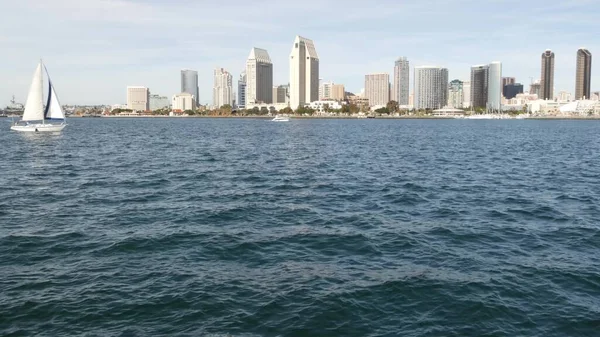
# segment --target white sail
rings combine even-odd
[[[65,116],[60,104],[57,96],[53,86],[51,82],[49,82],[50,91],[50,95],[49,104],[47,107],[47,111],[46,116],[47,119],[65,119]]]
[[[43,84],[42,65],[41,60],[35,71],[28,95],[26,103],[22,120],[25,121],[38,121],[44,119],[43,94]]]

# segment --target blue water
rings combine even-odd
[[[0,336],[600,336],[600,121],[466,120],[294,120],[285,124],[256,119],[69,119],[70,124],[61,135],[21,134],[8,131],[9,123],[0,123]]]

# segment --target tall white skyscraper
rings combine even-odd
[[[273,101],[272,93],[273,83],[273,64],[267,51],[259,48],[253,48],[250,53],[246,63],[246,107],[261,103],[272,103]]]
[[[464,81],[463,84],[463,108],[470,108],[471,106],[471,82],[469,81]]]
[[[383,73],[379,74],[373,74],[365,75],[365,96],[369,101],[369,106],[386,106],[390,99],[390,91],[389,74]]]
[[[127,108],[136,111],[146,111],[150,110],[149,104],[150,98],[150,92],[147,87],[137,86],[127,86]]]
[[[434,66],[423,66],[419,67],[415,67],[414,84],[414,108],[418,110],[421,109],[438,109],[442,108],[447,104],[448,84],[448,69]]]
[[[406,57],[400,57],[395,63],[394,72],[393,89],[394,93],[392,98],[397,101],[399,105],[409,105],[409,77],[410,69],[409,62]]]
[[[233,102],[233,98],[232,75],[222,68],[218,68],[214,70],[213,102],[213,104],[217,109],[227,104],[232,106]]]
[[[502,64],[499,62],[493,62],[489,64],[488,71],[488,89],[487,110],[495,112],[500,112],[501,108],[502,96]]]
[[[199,72],[192,70],[185,69],[181,71],[181,93],[188,93],[193,95],[195,100],[196,104],[198,104],[199,98],[198,74]]]
[[[290,56],[290,107],[295,110],[299,106],[319,100],[319,58],[312,40],[296,36]]]

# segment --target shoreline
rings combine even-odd
[[[453,119],[464,120],[464,118],[457,118],[446,116],[380,116],[373,118],[361,118],[353,116],[291,116],[291,119],[367,119],[390,120],[413,120],[417,119],[430,120],[451,120]],[[168,118],[179,119],[184,118],[229,119],[272,119],[274,116],[175,116],[153,115],[141,115],[139,116],[101,116],[97,117],[87,116],[68,116],[68,118],[114,118],[118,119],[137,118]],[[520,120],[600,120],[600,116],[537,116],[521,119]],[[516,118],[505,118],[503,119],[472,119],[475,120],[517,120]]]

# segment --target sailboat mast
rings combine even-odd
[[[45,118],[46,120],[45,112],[42,120],[42,124],[45,124]],[[43,70],[44,64],[43,66],[43,61],[44,60],[40,59],[40,64]],[[43,82],[43,77],[44,79],[43,72],[42,70],[41,74],[41,78],[42,84]],[[42,90],[43,88],[43,84],[42,85]],[[42,91],[43,93],[43,90]]]

